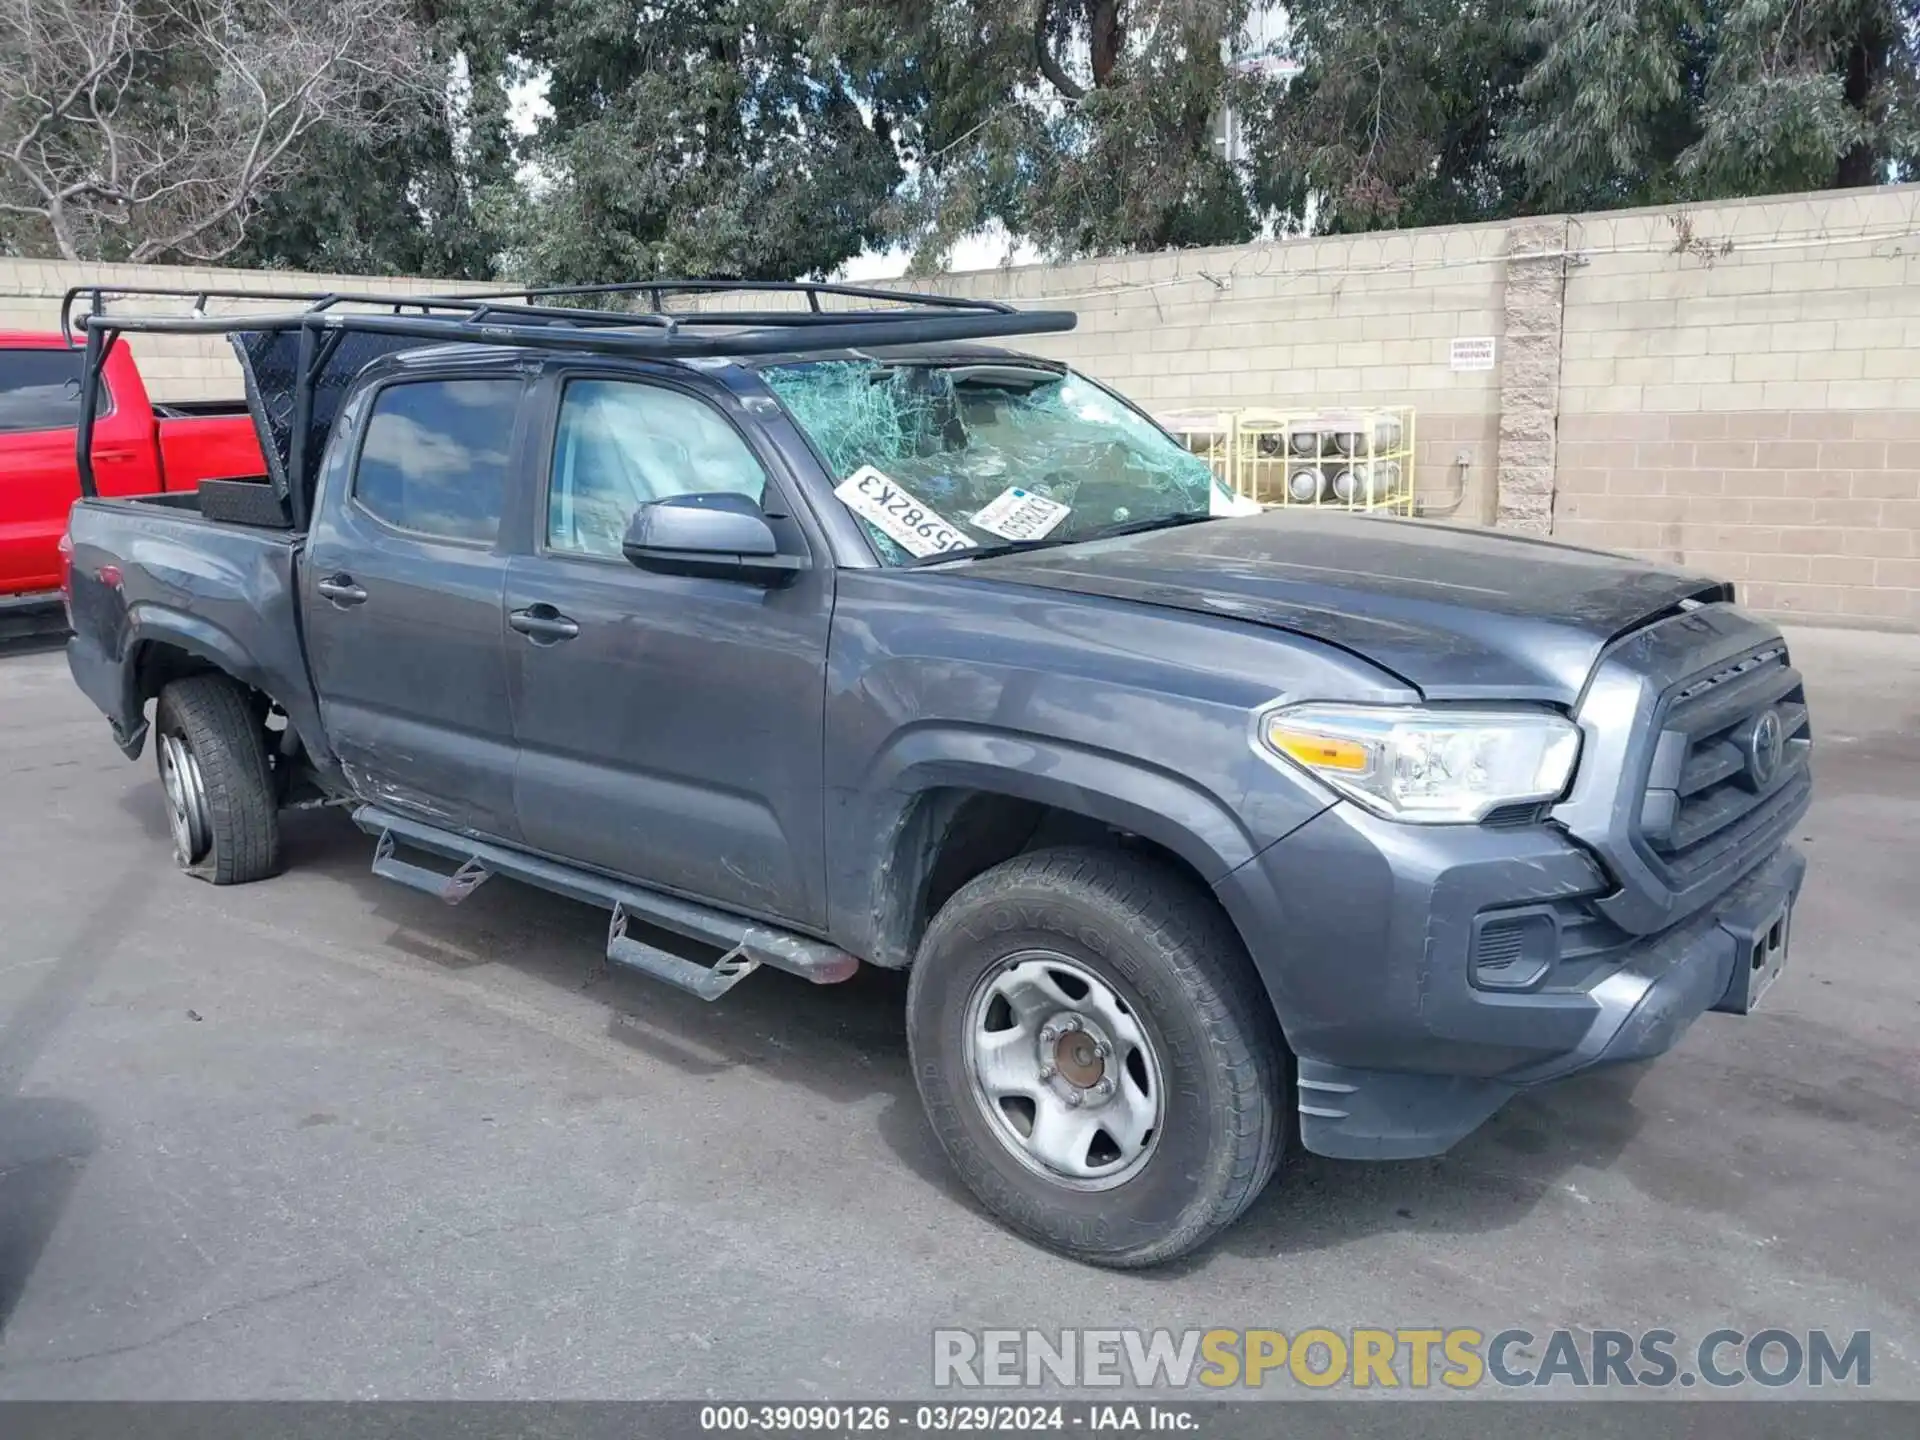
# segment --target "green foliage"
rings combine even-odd
[[[1679,160],[1692,194],[1725,195],[1869,184],[1898,175],[1911,177],[1920,154],[1916,133],[1916,102],[1920,102],[1920,5],[1908,0],[1724,0],[1718,8],[1717,46],[1707,70],[1700,138]]]
[[[1247,105],[1253,150],[1250,181],[1264,215],[1278,221],[1332,232],[1459,222],[1505,215],[1514,209],[1518,170],[1495,144],[1524,74],[1517,34],[1521,0],[1303,0],[1290,9],[1292,53],[1304,67],[1296,78],[1266,83]]]
[[[791,8],[817,17],[818,50],[835,56],[891,121],[909,179],[885,216],[889,232],[914,246],[916,269],[937,268],[959,238],[994,223],[1058,256],[1230,242],[1248,238],[1257,228],[1247,187],[1216,145],[1216,121],[1235,84],[1226,55],[1245,27],[1249,0],[902,0],[795,0]]]
[[[1530,209],[1586,208],[1871,184],[1914,175],[1920,4],[1905,0],[1533,0],[1524,32],[1529,64],[1500,150],[1523,174],[1520,200]]]
[[[494,201],[510,223],[510,264],[534,279],[587,282],[669,273],[762,278],[824,272],[881,238],[878,215],[898,185],[902,172],[883,116],[863,117],[845,73],[828,58],[813,54],[783,0],[660,0],[561,0],[529,10],[518,53],[549,75],[551,113],[530,146],[531,198],[519,207]]]
[[[1286,6],[1288,77],[1234,63],[1260,0],[411,0],[452,86],[415,104],[410,122],[369,141],[317,130],[302,164],[252,219],[243,255],[249,263],[317,269],[591,281],[676,273],[763,278],[828,273],[865,250],[907,246],[918,270],[938,268],[959,240],[990,228],[1059,257],[1237,242],[1263,232],[1360,230],[1862,184],[1920,176],[1920,0],[1296,0]],[[510,84],[542,76],[551,113],[517,139],[507,117]],[[37,244],[18,224],[0,232],[0,251]],[[1231,112],[1241,145],[1227,154],[1221,118]]]
[[[1515,112],[1500,149],[1522,174],[1522,192],[1530,208],[1575,210],[1664,200],[1675,194],[1674,169],[1679,155],[1696,138],[1704,61],[1700,37],[1703,17],[1697,0],[1535,0],[1520,29],[1531,59],[1518,85]]]

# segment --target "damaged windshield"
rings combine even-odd
[[[835,493],[861,521],[882,558],[891,565],[963,557],[972,552],[1084,540],[1119,532],[1258,510],[1220,486],[1206,463],[1177,444],[1144,417],[1085,378],[1013,359],[930,363],[859,359],[771,365],[762,376],[824,456],[834,476]]]

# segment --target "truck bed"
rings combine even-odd
[[[124,749],[137,754],[147,727],[135,680],[143,666],[159,664],[188,668],[207,661],[277,699],[322,764],[327,754],[301,645],[298,612],[299,567],[304,535],[289,529],[235,523],[202,514],[204,491],[125,499],[91,499],[75,504],[69,522],[72,551],[68,596],[73,632],[68,651],[75,679],[109,718]]]

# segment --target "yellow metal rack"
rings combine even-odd
[[[1336,411],[1290,412],[1245,411],[1236,416],[1234,485],[1236,492],[1269,506],[1313,506],[1411,515],[1412,506],[1415,411],[1409,406]]]

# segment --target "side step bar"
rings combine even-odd
[[[391,830],[381,829],[371,870],[376,875],[435,896],[449,905],[456,905],[469,896],[492,873],[475,857],[469,857],[452,874],[444,874],[397,858],[395,838]]]
[[[858,968],[857,958],[831,945],[674,896],[609,879],[595,873],[461,835],[372,806],[356,807],[352,819],[363,831],[378,836],[372,870],[377,875],[458,905],[490,875],[497,873],[611,911],[606,957],[710,1001],[718,998],[764,963],[822,985],[849,979]],[[633,922],[654,926],[726,952],[711,966],[705,966],[628,934]],[[443,872],[399,858],[395,849],[401,844],[460,862],[453,872]]]

